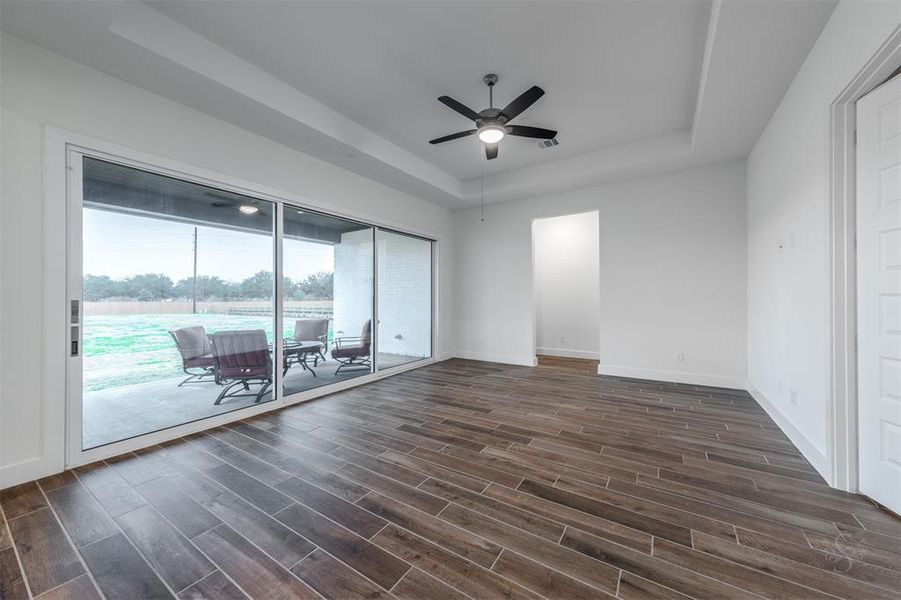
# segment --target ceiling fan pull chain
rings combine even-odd
[[[480,222],[484,222],[484,162],[480,164],[482,164],[482,173],[480,183],[481,188],[480,193],[481,191],[480,212]]]

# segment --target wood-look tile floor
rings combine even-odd
[[[859,497],[831,490],[746,392],[581,374],[552,367],[525,368],[452,360],[190,437],[0,492],[0,595],[4,598],[403,598],[707,598],[901,598],[901,523]]]

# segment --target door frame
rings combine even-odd
[[[601,242],[600,221],[600,209],[588,209],[537,216],[529,220],[530,252],[530,275],[532,331],[532,366],[537,366],[538,362],[538,290],[538,280],[536,270],[537,259],[536,252],[536,241],[534,229],[537,221],[541,220],[589,214],[594,214],[597,218],[597,225],[598,243],[595,249],[598,260],[597,283],[598,287],[599,313],[600,315],[601,257],[600,246]],[[574,356],[572,357],[598,361],[597,373],[601,375],[601,326],[600,321],[595,324],[598,336],[598,341],[595,350],[594,357]]]
[[[857,344],[856,204],[856,101],[877,87],[891,76],[901,62],[901,27],[899,25],[829,106],[830,145],[829,152],[828,228],[829,249],[827,271],[829,280],[828,311],[829,353],[829,391],[830,409],[828,414],[827,439],[831,471],[829,484],[836,488],[853,493],[858,492],[858,423]]]
[[[44,319],[42,359],[44,376],[41,385],[44,472],[53,473],[180,437],[398,374],[438,362],[437,350],[440,339],[438,316],[440,307],[438,262],[443,236],[436,232],[399,223],[374,215],[332,206],[316,199],[275,189],[250,181],[148,153],[46,124],[44,128],[44,196],[43,201],[44,295],[42,309]],[[377,356],[373,362],[373,372],[353,379],[289,395],[281,393],[281,369],[275,369],[276,398],[272,401],[153,432],[84,451],[71,430],[80,419],[72,419],[70,402],[69,311],[69,253],[75,245],[80,258],[80,240],[71,240],[70,217],[74,181],[79,172],[68,161],[73,152],[239,193],[274,203],[276,216],[273,261],[275,269],[282,267],[283,206],[295,207],[360,222],[373,227],[373,268],[376,264],[375,234],[379,228],[429,240],[432,244],[431,357],[381,371],[377,370]],[[275,276],[276,328],[283,318],[278,309],[283,299],[282,285]],[[377,319],[377,275],[373,272],[373,320]],[[276,356],[282,344],[281,336],[276,336]],[[373,352],[377,354],[377,337],[373,333]]]

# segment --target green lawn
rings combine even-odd
[[[168,330],[197,325],[203,325],[208,333],[236,329],[264,329],[268,339],[272,342],[274,325],[272,317],[260,317],[205,313],[201,314],[161,314],[85,316],[83,331],[83,389],[88,392],[133,384],[177,377],[181,374],[181,359]],[[293,335],[294,319],[287,319],[285,325],[285,336]]]

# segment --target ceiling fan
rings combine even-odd
[[[542,139],[554,139],[558,133],[552,130],[529,126],[509,125],[508,123],[536,102],[546,92],[537,86],[532,86],[502,109],[493,108],[493,88],[499,77],[492,72],[483,76],[483,81],[489,88],[489,108],[476,112],[451,97],[444,95],[439,97],[438,101],[475,122],[476,128],[429,140],[429,144],[437,144],[477,134],[479,138],[485,145],[486,156],[488,160],[495,159],[498,154],[498,144],[506,135]]]

